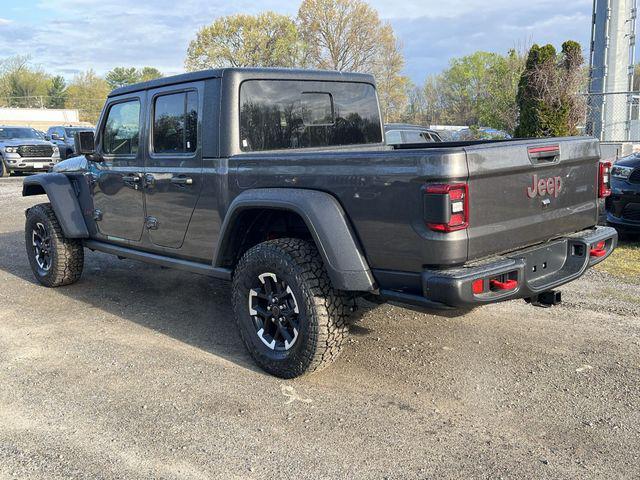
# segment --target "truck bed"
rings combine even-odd
[[[597,223],[597,186],[599,147],[597,140],[587,137],[564,138],[468,141],[399,146],[395,148],[358,148],[264,152],[236,155],[229,158],[231,199],[243,189],[280,187],[307,188],[329,192],[339,200],[352,224],[372,269],[417,272],[426,267],[447,267],[539,243],[593,226]],[[444,234],[427,229],[424,219],[424,185],[465,182],[469,190],[469,225],[467,229]],[[557,178],[561,183],[558,194],[528,196],[528,189],[537,181]],[[530,150],[557,147],[557,154],[533,159]]]

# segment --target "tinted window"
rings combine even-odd
[[[140,104],[138,100],[133,100],[116,104],[110,107],[103,135],[104,151],[106,154],[119,155],[128,155],[137,154],[139,143]]]
[[[334,123],[333,101],[331,95],[327,93],[308,93],[304,92],[301,97],[301,112],[304,126],[310,126],[333,125]]]
[[[160,96],[155,99],[153,134],[153,147],[155,153],[176,153],[195,152],[197,144],[197,92],[182,92],[180,93]]]
[[[187,93],[186,112],[186,118],[185,122],[186,128],[186,135],[185,152],[195,152],[197,147],[197,135],[198,113],[198,97],[197,92],[192,91]]]
[[[252,151],[378,143],[382,142],[382,135],[377,101],[374,87],[368,84],[354,83],[253,80],[242,83],[240,94],[240,146],[243,151]]]

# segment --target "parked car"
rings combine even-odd
[[[60,159],[58,147],[40,137],[37,131],[31,127],[13,126],[0,126],[0,178],[15,172],[25,172],[46,171],[52,168]]]
[[[611,226],[615,227],[618,232],[624,235],[633,234],[640,235],[640,154],[636,153],[621,159],[614,164],[611,171],[611,187],[612,193],[606,200],[607,223]]]
[[[77,132],[94,131],[94,129],[90,127],[62,126],[53,126],[48,129],[47,134],[51,142],[59,147],[61,159],[65,159],[75,155],[74,134]]]
[[[608,166],[600,161],[599,142],[592,138],[556,138],[385,146],[374,78],[369,75],[319,71],[231,68],[190,73],[119,88],[109,94],[96,131],[78,133],[80,156],[60,162],[53,173],[26,178],[22,195],[48,195],[50,202],[32,206],[26,212],[25,241],[29,261],[37,281],[50,288],[78,282],[83,270],[84,248],[232,281],[231,300],[241,338],[258,365],[274,375],[289,378],[318,370],[335,359],[348,334],[348,318],[357,297],[421,308],[466,308],[513,299],[526,299],[534,305],[551,306],[561,302],[557,287],[577,278],[612,254],[618,238],[614,228],[597,226],[599,198],[608,193]]]
[[[388,145],[411,144],[416,144],[438,142],[442,142],[440,135],[436,132],[427,128],[416,125],[406,124],[393,123],[384,125],[386,144]]]
[[[49,141],[50,140],[46,134],[46,133],[40,130],[36,129],[35,128],[35,133],[37,134],[39,138]]]
[[[453,140],[458,141],[485,140],[494,140],[511,139],[512,137],[506,132],[492,128],[484,127],[477,128],[465,128],[455,133]]]

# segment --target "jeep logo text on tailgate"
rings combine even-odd
[[[532,186],[527,188],[527,196],[532,199],[539,195],[539,196],[552,195],[557,198],[562,190],[562,180],[560,176],[538,179],[538,175],[534,173]]]

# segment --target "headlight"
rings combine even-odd
[[[15,147],[6,147],[5,150],[6,153],[15,153],[17,152],[17,148]]]
[[[54,155],[59,153],[59,149],[58,147],[54,145],[53,148],[53,153]]]
[[[611,173],[612,177],[623,179],[628,179],[634,169],[633,167],[621,166],[613,166]]]

